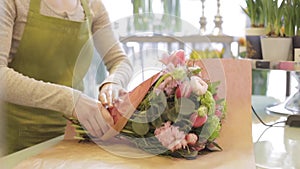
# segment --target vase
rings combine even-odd
[[[262,36],[261,39],[261,45],[262,55],[264,60],[275,61],[291,61],[293,60],[292,53],[292,38],[290,37],[270,37]]]
[[[261,45],[260,38],[261,36],[265,34],[265,28],[249,28],[247,29],[246,30],[246,47],[247,53],[246,57],[248,58],[255,59],[262,59]]]

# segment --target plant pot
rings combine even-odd
[[[246,57],[248,58],[255,59],[262,59],[261,45],[260,38],[261,36],[265,34],[265,28],[249,28],[247,29],[246,30],[246,47],[247,53]]]
[[[294,36],[293,39],[293,51],[292,49],[293,55],[293,61],[295,61],[299,62],[300,60],[299,52],[300,48],[300,36]],[[296,51],[297,49],[297,53]]]
[[[270,37],[262,36],[261,39],[262,55],[264,60],[275,61],[291,61],[293,60],[292,53],[292,38],[290,37]]]
[[[294,36],[293,39],[293,48],[300,48],[300,36]]]

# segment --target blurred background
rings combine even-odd
[[[136,72],[140,71],[150,66],[157,66],[157,62],[159,58],[163,53],[172,51],[182,47],[191,55],[193,51],[199,54],[204,51],[211,57],[228,58],[242,58],[245,51],[245,44],[246,29],[251,26],[250,19],[241,8],[247,8],[246,0],[102,0],[106,7],[113,25],[112,25],[124,46],[126,52],[135,66]],[[252,91],[254,95],[265,95],[273,97],[282,102],[292,93],[296,91],[297,81],[285,71],[281,70],[267,70],[253,69],[252,74],[253,78]],[[208,38],[197,39],[199,35],[204,35]],[[203,18],[205,18],[205,28],[203,28]],[[175,37],[191,37],[181,39]],[[168,42],[179,41],[176,44]],[[198,44],[194,41],[203,42]],[[200,22],[202,17],[202,23]]]

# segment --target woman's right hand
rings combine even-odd
[[[97,100],[91,98],[83,94],[81,94],[75,106],[75,109],[73,113],[73,116],[78,119],[81,124],[90,134],[91,136],[96,137],[100,139],[111,127],[114,124],[113,119],[110,114],[108,110]]]

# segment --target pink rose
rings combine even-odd
[[[222,112],[221,111],[217,109],[215,112],[215,115],[220,118],[222,117]]]
[[[187,134],[185,139],[186,139],[188,145],[195,145],[198,139],[198,136],[197,135],[193,133],[188,133],[190,134]]]
[[[184,50],[178,50],[174,52],[171,55],[167,56],[163,56],[163,58],[161,60],[162,63],[166,65],[171,64],[175,65],[173,66],[184,65],[185,63],[185,57]]]
[[[188,81],[184,81],[184,82],[180,84],[176,90],[176,92],[175,93],[177,98],[184,97],[186,98],[190,97],[192,90],[190,83]]]
[[[190,81],[192,89],[195,94],[199,96],[205,94],[208,88],[208,87],[207,83],[200,78],[201,77],[196,76],[192,76],[191,79],[191,81]]]
[[[198,113],[193,113],[190,117],[190,119],[193,124],[192,126],[195,127],[200,127],[205,124],[208,118],[208,116],[206,114],[202,116],[199,116]]]

